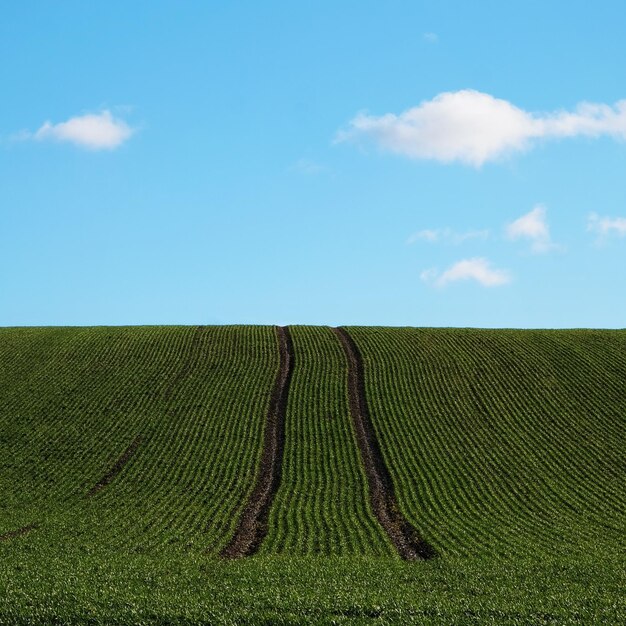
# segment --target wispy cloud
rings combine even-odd
[[[615,105],[580,103],[573,112],[563,110],[547,113],[530,113],[505,100],[474,90],[462,90],[454,92],[445,92],[400,114],[388,113],[379,117],[360,112],[349,123],[348,128],[337,133],[335,142],[371,140],[382,149],[414,159],[429,159],[447,163],[457,161],[477,167],[515,152],[529,149],[535,140],[581,136],[593,137],[606,136],[626,139],[626,100],[620,100]]]
[[[423,36],[423,40],[429,43],[433,44],[438,42],[439,38],[437,34],[433,32],[424,32],[422,38]]]
[[[430,268],[423,270],[420,274],[420,279],[425,282],[430,282],[434,281],[437,277],[439,273],[436,268]]]
[[[134,131],[124,120],[115,117],[109,110],[104,110],[99,113],[92,113],[73,117],[63,122],[55,123],[47,121],[34,133],[21,133],[20,138],[42,141],[48,140],[71,143],[77,146],[91,150],[112,150],[118,147],[131,137]]]
[[[292,165],[290,169],[293,171],[299,172],[303,174],[312,175],[318,174],[326,171],[326,167],[314,161],[305,158],[301,158]]]
[[[409,236],[406,244],[411,245],[419,241],[424,241],[434,243],[444,242],[454,244],[460,244],[468,240],[475,239],[487,239],[489,236],[489,230],[474,230],[462,232],[456,232],[449,228],[441,229],[426,229],[418,231]]]
[[[492,287],[501,286],[510,283],[512,279],[510,273],[505,270],[493,268],[487,259],[480,257],[476,257],[458,261],[441,274],[434,268],[427,269],[420,274],[420,278],[425,282],[432,282],[435,286],[443,287],[450,283],[465,280],[472,280],[485,287]]]
[[[587,231],[596,233],[598,236],[598,240],[603,241],[611,235],[622,237],[626,236],[626,217],[602,217],[595,213],[591,213],[588,217]]]
[[[531,241],[531,251],[536,254],[545,253],[561,247],[552,242],[548,224],[546,217],[546,208],[542,205],[537,205],[529,212],[506,226],[506,235],[510,240],[526,239]]]
[[[411,245],[419,241],[433,242],[437,242],[440,240],[442,232],[441,229],[424,229],[411,234],[407,240],[407,244]]]

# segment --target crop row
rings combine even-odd
[[[38,366],[31,369],[17,367],[12,377],[10,351],[2,352],[8,374],[2,381],[9,393],[2,415],[4,470],[1,483],[3,498],[0,521],[2,529],[21,526],[43,515],[56,523],[58,531],[86,542],[143,550],[165,544],[196,544],[215,551],[231,535],[234,519],[252,484],[259,453],[267,395],[278,361],[271,327],[219,327],[200,331],[192,328],[157,328],[68,330],[44,345],[45,358],[25,357]],[[85,495],[111,468],[112,464],[138,435],[142,444],[112,485],[91,499]],[[175,389],[168,390],[174,378],[180,378]]]
[[[593,333],[439,330],[351,328],[351,333],[363,354],[372,419],[395,484],[402,510],[443,555],[523,555],[602,548],[611,549],[623,542],[626,496],[620,476],[624,478],[624,418],[626,414],[626,361],[624,357],[625,334]]]
[[[261,548],[261,554],[289,553],[294,554],[354,555],[359,554],[376,555],[393,554],[393,548],[374,516],[369,505],[366,480],[355,442],[348,406],[346,361],[338,341],[328,327],[291,327],[296,357],[286,416],[286,431],[282,479],[270,514],[268,535]]]
[[[263,468],[261,463],[269,400],[280,369],[277,336],[272,327],[146,327],[73,329],[1,329],[0,340],[0,536],[38,525],[27,541],[67,542],[105,549],[152,553],[168,548],[218,555],[231,538]],[[360,353],[371,422],[402,514],[442,556],[491,555],[534,556],[551,553],[624,548],[626,457],[626,333],[582,331],[502,331],[353,328],[348,330]],[[280,479],[270,510],[260,554],[392,556],[395,549],[372,511],[367,477],[350,414],[348,361],[338,338],[328,327],[290,327],[294,356],[286,407]]]

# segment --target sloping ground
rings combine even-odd
[[[615,591],[626,584],[626,351],[626,332],[346,328],[361,361],[356,368],[338,333],[322,327],[290,327],[293,349],[287,377],[278,332],[272,327],[222,327],[47,328],[0,329],[0,585],[8,591],[0,605],[0,623],[181,623],[280,620],[284,623],[380,618],[401,623],[617,623],[626,619],[624,597]],[[232,563],[218,558],[232,540],[268,465],[264,460],[273,395],[280,387],[284,441],[277,449],[280,478],[269,482],[271,494],[256,556]],[[405,520],[437,558],[404,565],[372,502],[383,497],[394,520]],[[354,388],[361,386],[371,434],[365,448],[356,429]],[[368,467],[368,447],[381,456],[373,475]],[[393,497],[372,495],[377,480]]]
[[[0,533],[38,521],[41,533],[56,531],[55,541],[63,542],[66,535],[87,545],[145,551],[167,545],[192,545],[215,551],[229,540],[238,514],[253,483],[260,452],[268,395],[279,363],[272,327],[162,328],[41,329],[3,330],[0,334],[0,434]],[[133,454],[106,487],[89,497],[94,487],[106,477],[133,441],[139,441]]]
[[[223,558],[241,558],[254,555],[267,535],[269,512],[282,479],[283,455],[285,443],[285,416],[294,363],[294,351],[290,330],[285,327],[275,327],[280,357],[280,367],[270,397],[265,425],[261,455],[256,472],[256,479],[254,487],[249,493],[245,505],[242,509],[236,529],[230,541],[220,553]]]
[[[350,331],[363,354],[373,422],[406,515],[442,555],[473,555],[534,556],[626,550],[626,332],[589,331],[523,331],[387,329],[354,328]]]
[[[369,507],[367,484],[351,424],[346,387],[346,361],[339,344],[328,327],[293,327],[292,332],[296,358],[286,419],[287,430],[283,478],[271,516],[268,537],[262,548],[262,554],[323,555],[393,555],[393,549]]]

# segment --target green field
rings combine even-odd
[[[362,381],[378,466],[372,471],[355,430],[348,359],[336,334],[329,327],[289,327],[293,356],[280,415],[283,432],[276,463],[279,480],[257,525],[263,537],[254,554],[233,560],[219,557],[236,532],[266,465],[264,450],[272,392],[284,365],[274,327],[235,326],[223,327],[0,328],[0,624],[111,624],[280,623],[555,624],[626,623],[626,358],[626,331],[542,331],[349,327],[348,332],[362,359]],[[432,550],[433,558],[403,561],[372,497],[372,477],[381,477],[393,510]]]

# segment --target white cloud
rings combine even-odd
[[[541,205],[537,205],[528,213],[507,225],[506,230],[507,237],[512,240],[524,239],[528,239],[532,242],[531,249],[534,253],[546,253],[559,247],[552,242],[546,218],[546,211],[545,207]]]
[[[92,150],[114,149],[118,147],[132,135],[134,130],[122,120],[113,116],[110,111],[106,110],[96,114],[87,114],[71,118],[66,121],[54,124],[47,120],[32,136],[36,140],[52,140],[72,143],[78,146]]]
[[[626,217],[620,217],[613,218],[609,217],[601,217],[595,213],[591,213],[588,218],[588,224],[587,229],[588,231],[597,233],[599,238],[603,239],[612,234],[622,237],[626,236]]]
[[[349,129],[337,132],[335,142],[371,140],[382,149],[414,159],[430,159],[446,163],[456,161],[479,167],[485,162],[499,159],[509,154],[530,148],[534,139],[582,136],[597,137],[604,135],[626,139],[626,100],[619,101],[612,107],[604,104],[580,103],[573,112],[560,111],[544,114],[529,113],[505,100],[473,90],[462,90],[455,92],[445,92],[398,115],[392,113],[376,116],[360,113],[349,122]]]
[[[437,34],[432,32],[427,32],[423,34],[423,40],[429,43],[437,43],[439,39]]]
[[[464,280],[473,280],[486,287],[494,287],[507,284],[512,281],[510,274],[505,270],[492,268],[490,263],[487,259],[478,257],[459,261],[439,275],[436,269],[433,268],[423,271],[420,276],[423,281],[428,282],[434,281],[434,284],[439,287],[443,287],[449,283]]]
[[[471,239],[487,239],[489,236],[489,230],[473,230],[459,233],[449,228],[441,229],[426,229],[413,233],[407,240],[407,244],[411,245],[419,241],[425,241],[435,243],[444,241],[448,243],[459,244]]]

